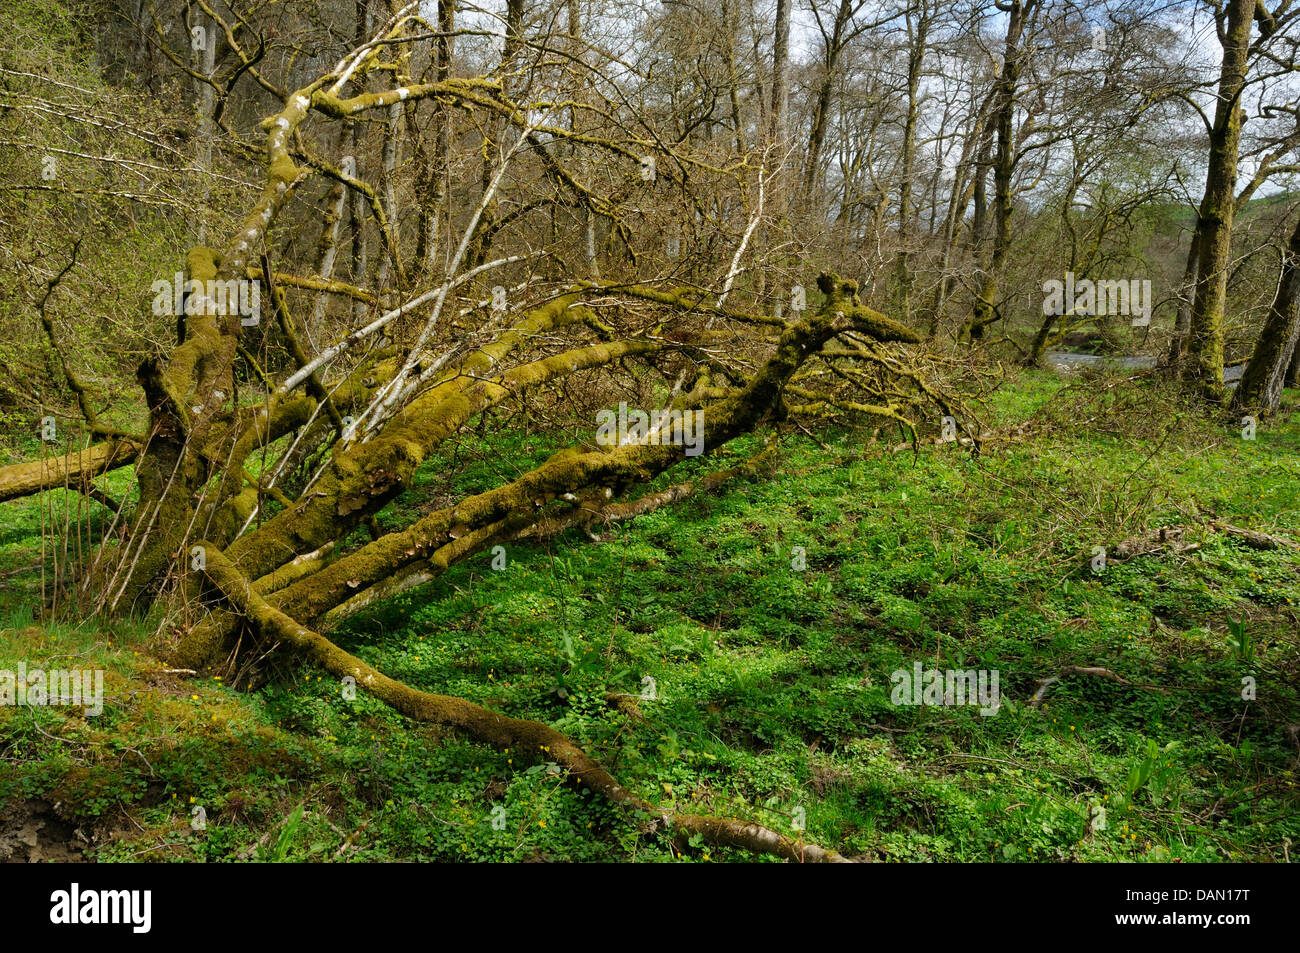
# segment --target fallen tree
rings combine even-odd
[[[425,580],[499,539],[517,538],[551,520],[546,504],[577,500],[582,493],[606,500],[644,483],[686,458],[680,444],[643,442],[607,449],[571,448],[514,481],[432,513],[401,532],[390,533],[329,564],[292,579],[251,580],[215,542],[198,541],[204,576],[235,614],[211,616],[182,641],[175,664],[219,664],[235,650],[230,643],[239,625],[246,625],[261,644],[286,644],[338,677],[355,677],[357,684],[410,717],[456,727],[499,747],[535,751],[542,747],[582,785],[616,803],[639,809],[668,831],[702,836],[707,843],[743,847],[801,861],[842,861],[837,852],[794,841],[763,826],[737,820],[698,815],[677,815],[657,808],[627,791],[567,737],[540,723],[502,716],[456,697],[423,693],[387,677],[298,620],[322,618],[338,606],[417,563]],[[915,341],[917,336],[884,316],[852,302],[853,285],[826,274],[818,281],[826,302],[816,314],[787,328],[771,355],[743,390],[703,407],[704,442],[714,450],[754,427],[779,407],[787,381],[832,338],[854,329],[879,341]]]
[[[625,789],[567,737],[538,722],[507,718],[459,698],[423,693],[385,676],[329,640],[328,625],[401,586],[428,580],[497,541],[525,540],[592,519],[626,519],[713,483],[706,475],[646,493],[646,484],[687,460],[683,415],[690,414],[706,453],[795,412],[821,418],[868,413],[912,428],[905,411],[917,405],[954,408],[901,348],[920,342],[914,331],[861,303],[856,282],[826,272],[816,281],[821,300],[787,318],[727,303],[764,203],[745,219],[733,223],[736,252],[724,274],[703,258],[683,283],[658,282],[643,261],[662,235],[654,221],[639,231],[627,219],[653,196],[637,193],[646,150],[687,200],[680,217],[692,223],[704,205],[694,181],[707,176],[745,194],[749,166],[719,167],[656,134],[649,120],[612,96],[557,123],[554,98],[507,81],[517,49],[507,53],[499,75],[417,82],[407,72],[410,50],[430,29],[412,3],[315,80],[281,96],[280,108],[263,122],[265,173],[260,193],[220,248],[195,247],[185,256],[186,306],[177,319],[178,341],[137,368],[149,427],[140,440],[116,439],[54,463],[41,460],[0,471],[0,500],[61,486],[72,477],[135,463],[136,495],[119,515],[125,531],[106,538],[83,572],[80,612],[141,613],[156,606],[172,639],[170,664],[177,669],[229,674],[280,644],[340,677],[347,676],[408,717],[456,727],[487,743],[528,748],[543,745],[585,788],[646,814],[656,828],[798,860],[840,860],[839,855],[743,821],[665,812]],[[384,531],[377,522],[445,443],[495,411],[581,379],[593,393],[582,402],[549,396],[572,422],[626,391],[631,386],[665,393],[662,426],[611,445],[584,439],[508,482],[436,507],[406,525]],[[435,269],[425,234],[408,250],[389,191],[365,180],[354,157],[327,154],[350,134],[424,105],[463,113],[484,162],[481,185]],[[521,229],[520,245],[536,245],[530,214],[568,215],[604,221],[622,253],[580,275],[555,248],[487,259],[508,228]],[[354,253],[352,283],[333,278],[345,194],[369,217],[355,222],[361,251],[371,230],[379,260]],[[260,281],[275,320],[260,323],[226,309],[211,288]],[[325,206],[313,261],[303,262],[287,213],[291,201]],[[623,167],[624,177],[602,195],[583,182],[584,152]],[[384,138],[380,179],[396,177],[395,144]],[[509,187],[519,214],[495,214],[498,197]],[[342,298],[348,310],[330,321],[328,300]],[[598,84],[605,80],[580,61],[574,67]],[[554,52],[540,39],[535,54]]]
[[[319,618],[346,600],[360,587],[363,591],[417,561],[428,570],[444,569],[497,539],[517,536],[543,519],[546,503],[598,488],[606,498],[647,481],[685,458],[683,445],[647,442],[585,452],[578,448],[556,454],[548,463],[506,485],[432,513],[402,532],[388,534],[329,565],[310,573],[266,596],[247,575],[212,541],[197,542],[205,577],[263,644],[284,643],[340,678],[352,676],[360,687],[412,718],[456,727],[495,746],[534,752],[543,748],[583,786],[617,803],[640,810],[668,831],[701,836],[710,844],[736,846],[802,861],[842,861],[835,851],[794,841],[759,824],[701,815],[679,815],[659,809],[626,790],[569,738],[540,723],[504,717],[460,698],[420,692],[384,675],[297,620]],[[704,408],[705,443],[715,449],[753,427],[778,407],[784,386],[795,372],[830,339],[853,328],[881,340],[915,340],[914,333],[851,301],[851,285],[826,274],[818,281],[827,301],[816,314],[787,328],[773,353],[743,390]],[[179,663],[194,655],[221,658],[228,646],[212,644],[227,627],[216,624],[183,643]]]

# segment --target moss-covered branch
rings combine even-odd
[[[516,750],[536,759],[540,751],[568,772],[570,782],[645,816],[650,828],[688,837],[698,835],[710,845],[735,847],[778,856],[797,862],[846,862],[836,851],[791,839],[762,825],[734,819],[694,814],[676,814],[652,804],[627,789],[569,737],[540,722],[507,717],[461,698],[419,691],[389,677],[269,604],[214,545],[199,543],[207,548],[205,575],[229,603],[247,618],[255,631],[266,642],[281,642],[339,678],[352,677],[358,686],[391,707],[417,721],[453,727],[497,748]]]
[[[97,475],[129,465],[137,459],[141,449],[140,443],[129,440],[116,439],[92,445],[82,450],[73,451],[65,455],[0,467],[0,502],[16,499],[67,484],[78,485]]]

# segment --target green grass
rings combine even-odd
[[[1300,419],[1293,400],[1249,442],[1231,425],[1185,412],[1155,385],[1104,379],[1071,387],[1049,375],[1025,374],[985,409],[991,425],[1027,424],[975,454],[954,444],[894,450],[903,438],[834,430],[786,439],[773,473],[601,531],[598,545],[574,532],[545,547],[510,546],[498,572],[488,551],[347,621],[332,637],[379,669],[420,689],[462,696],[510,715],[544,720],[572,736],[638,793],[661,804],[746,817],[851,855],[887,860],[982,861],[1285,860],[1300,837],[1296,782],[1300,616],[1300,554],[1252,549],[1205,528],[1205,519],[1300,537]],[[100,834],[87,853],[98,859],[739,860],[749,855],[671,842],[563,783],[542,752],[502,752],[408,721],[318,672],[278,662],[252,693],[159,672],[147,626],[34,628],[11,601],[12,626],[0,637],[0,664],[73,652],[108,670],[110,708],[97,720],[55,709],[0,709],[0,804],[60,803],[59,814]],[[567,437],[517,433],[489,447],[470,435],[426,465],[412,490],[379,520],[397,526],[449,495],[487,488],[541,459]],[[894,706],[889,673],[914,665],[998,670],[1004,706],[991,718],[970,707]],[[1089,566],[1093,550],[1162,526],[1182,526],[1194,548]],[[35,561],[35,502],[7,507],[0,570]],[[1025,705],[1041,682],[1070,666],[1103,666],[1127,681],[1070,675],[1049,686],[1041,707]],[[753,436],[682,470],[724,468],[760,445]],[[608,693],[632,696],[634,711],[611,706]],[[1256,680],[1258,699],[1243,701],[1242,678]],[[194,806],[206,811],[206,830],[191,830]]]

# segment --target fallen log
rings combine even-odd
[[[136,441],[125,439],[112,439],[62,456],[20,463],[0,468],[0,503],[16,499],[63,485],[78,485],[98,475],[132,464],[138,456],[142,447]]]
[[[1287,538],[1251,530],[1224,523],[1213,522],[1209,524],[1212,530],[1239,540],[1249,547],[1260,550],[1293,549],[1300,549],[1300,544]]]

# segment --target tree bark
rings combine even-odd
[[[922,8],[914,21],[911,9],[907,15],[909,41],[908,54],[907,103],[901,159],[901,178],[899,194],[898,229],[899,249],[896,264],[898,314],[904,323],[910,323],[912,278],[909,255],[912,238],[912,179],[914,172],[916,127],[919,114],[918,95],[922,68],[926,52],[929,24],[928,11]]]
[[[1188,338],[1188,362],[1184,370],[1184,380],[1210,401],[1223,399],[1224,319],[1228,271],[1235,205],[1240,139],[1244,117],[1240,101],[1246,78],[1252,18],[1257,0],[1227,0],[1222,33],[1223,54],[1215,114],[1210,136],[1210,149],[1205,191],[1198,215],[1199,253],[1197,282]]]
[[[791,7],[792,0],[777,0],[773,53],[773,72],[770,115],[771,119],[770,138],[778,143],[784,142],[787,131],[789,50]]]
[[[806,197],[811,197],[820,173],[821,155],[828,126],[834,86],[840,58],[844,43],[843,35],[853,11],[853,0],[840,0],[833,24],[831,36],[827,41],[823,76],[819,85],[814,107],[812,126],[809,136],[803,184],[803,192]]]
[[[1200,235],[1199,222],[1191,235],[1185,266],[1175,323],[1174,336],[1171,342],[1168,357],[1168,363],[1175,373],[1181,375],[1186,356],[1191,324],[1191,311],[1197,285],[1197,272],[1199,260]]]
[[[140,451],[140,445],[134,441],[113,439],[64,456],[14,464],[0,468],[0,503],[34,494],[46,489],[67,484],[77,486],[97,475],[129,465],[136,460]]]
[[[421,161],[416,186],[420,206],[416,253],[417,272],[422,276],[433,273],[439,245],[439,233],[443,219],[443,206],[446,199],[446,181],[451,150],[452,110],[440,101],[434,101],[431,123],[434,127],[431,157],[424,152],[423,137],[416,135],[414,146]],[[439,36],[434,40],[432,62],[435,81],[442,82],[450,76],[452,58],[454,53],[454,37],[447,35],[455,31],[456,0],[438,0],[437,16]]]
[[[1021,42],[1026,19],[1037,4],[1037,0],[1015,0],[1007,5],[1008,21],[993,124],[996,131],[996,144],[993,164],[994,186],[994,231],[991,254],[987,260],[980,292],[977,297],[967,329],[971,341],[982,339],[988,326],[999,319],[998,302],[999,286],[1011,244],[1012,178],[1015,168],[1014,116],[1017,87],[1021,70]]]
[[[1234,397],[1233,406],[1237,411],[1253,411],[1262,417],[1276,412],[1300,336],[1300,220],[1298,220],[1283,256],[1281,276],[1269,313]]]

